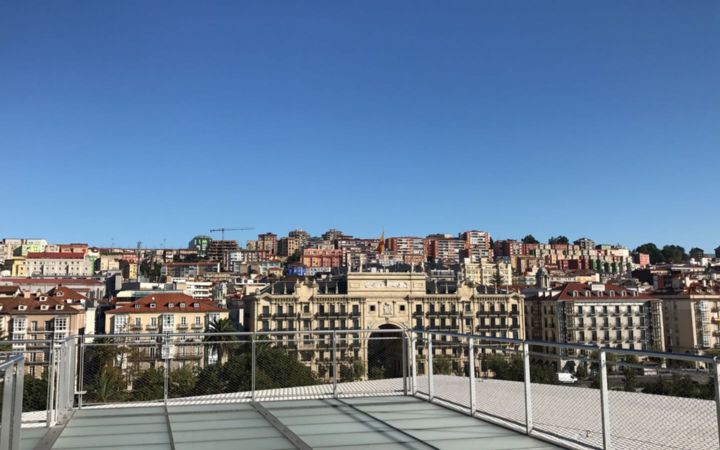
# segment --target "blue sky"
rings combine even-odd
[[[527,1],[515,2],[359,1],[153,2],[141,1],[0,2],[0,166],[3,174],[0,236],[38,236],[57,242],[86,241],[95,244],[185,245],[192,236],[218,226],[246,226],[283,233],[298,226],[317,234],[332,226],[355,235],[452,233],[471,228],[489,230],[495,238],[521,237],[529,232],[542,239],[558,234],[632,246],[649,241],[713,248],[719,244],[718,171],[720,157],[720,3],[716,1]],[[256,232],[230,235],[244,242]]]

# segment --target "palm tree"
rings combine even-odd
[[[237,337],[233,335],[228,335],[224,333],[232,333],[237,332],[237,329],[229,318],[218,318],[210,322],[206,331],[209,335],[204,338],[205,342],[210,342],[210,347],[216,354],[219,362],[222,362],[225,355],[226,344],[229,342],[236,341]]]

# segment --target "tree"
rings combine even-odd
[[[132,395],[134,400],[142,401],[164,399],[164,369],[151,368],[139,374],[141,375],[133,382]]]
[[[637,385],[637,373],[638,369],[632,367],[622,366],[623,382],[625,390],[631,392],[635,392]],[[625,363],[630,364],[638,364],[639,362],[637,356],[633,355],[629,355],[625,357]]]
[[[224,384],[221,377],[221,367],[217,364],[213,364],[211,365],[207,365],[198,373],[196,382],[194,386],[194,395],[207,395],[223,393],[225,385]]]
[[[650,264],[660,264],[665,262],[665,256],[660,250],[654,243],[646,243],[636,248],[634,252],[648,254],[650,259]]]
[[[569,239],[565,236],[564,235],[560,235],[556,237],[551,237],[548,241],[549,244],[565,244],[565,245],[569,243]]]
[[[23,390],[23,411],[41,411],[46,410],[47,400],[47,395],[48,383],[44,376],[41,378],[36,378],[31,375],[25,375],[23,381],[24,385]]]
[[[696,247],[694,247],[690,250],[689,255],[690,257],[696,260],[699,260],[703,258],[705,253],[703,249]]]
[[[118,401],[123,401],[127,395],[126,383],[120,369],[111,366],[109,367],[103,367],[97,376],[93,378],[87,389],[88,394],[86,398],[88,402],[106,403]]]
[[[190,366],[187,366],[171,371],[168,376],[169,388],[168,386],[169,397],[176,398],[191,396],[195,390],[197,379],[193,370]]]
[[[438,355],[433,358],[433,370],[435,374],[450,375],[452,374],[452,362],[450,358],[444,355]]]
[[[529,234],[522,238],[522,242],[526,244],[539,244],[539,242],[533,235]]]
[[[685,253],[685,249],[681,246],[675,245],[665,245],[661,251],[666,261],[670,263],[683,263],[689,261],[689,255]]]
[[[207,333],[211,334],[205,337],[204,341],[210,343],[209,347],[217,355],[219,363],[223,361],[229,343],[237,340],[236,336],[227,334],[225,333],[233,333],[237,331],[234,325],[229,318],[218,318],[209,323],[207,330]]]
[[[364,364],[360,361],[356,361],[351,364],[344,364],[340,366],[339,374],[340,376],[340,381],[345,382],[356,381],[361,379],[364,374],[365,370]]]
[[[495,373],[495,378],[504,380],[521,381],[524,379],[524,372],[523,361],[520,356],[516,355],[509,358],[499,355],[493,355],[487,358],[486,367],[490,370]]]
[[[576,370],[576,375],[578,379],[583,379],[587,378],[588,374],[587,364],[584,362],[580,364],[579,364]]]

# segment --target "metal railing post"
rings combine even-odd
[[[55,353],[56,351],[54,342],[50,344],[48,367],[48,389],[46,405],[46,426],[50,427],[54,426],[54,419],[53,415],[55,394],[55,381],[56,383],[55,368],[56,360]]]
[[[715,398],[716,408],[716,415],[718,431],[719,441],[720,439],[720,357],[715,356],[713,365],[714,377]],[[720,448],[720,441],[719,444],[718,448]]]
[[[530,356],[529,345],[526,341],[523,345],[523,356],[524,378],[525,413],[526,427],[526,434],[530,434],[533,430],[532,409],[531,386]]]
[[[16,361],[5,367],[3,375],[2,404],[0,415],[0,449],[8,449],[15,450],[19,449],[20,441],[20,430],[22,419],[22,403],[24,372],[24,358],[20,357],[15,357]]]
[[[254,331],[251,337],[251,400],[254,402],[256,399],[256,338],[256,334]]]
[[[432,334],[428,332],[428,344],[427,342],[428,355],[428,401],[432,402],[434,397],[433,376],[433,353]]]
[[[603,441],[603,448],[607,450],[612,448],[611,444],[610,433],[609,404],[606,353],[601,347],[599,350],[600,381],[601,393],[601,412]]]
[[[469,373],[470,389],[469,394],[470,396],[469,400],[470,404],[470,416],[474,416],[475,412],[476,398],[476,389],[475,368],[474,341],[471,336],[468,340]]]
[[[20,448],[23,402],[24,376],[24,357],[16,363],[13,383],[14,385],[12,416],[10,443],[10,450],[17,450]]]
[[[84,370],[85,348],[85,339],[84,335],[79,337],[78,342],[79,347],[78,358],[78,388],[77,392],[78,396],[78,409],[82,409],[83,405],[84,385]]]
[[[403,395],[408,396],[408,367],[409,363],[408,358],[408,347],[409,340],[405,331],[402,331],[400,335],[402,350],[402,367],[403,389]]]
[[[166,404],[168,400],[169,390],[169,353],[170,353],[168,340],[168,336],[163,336],[162,341],[162,345],[165,350],[164,367],[163,380],[164,378],[163,393],[163,399]]]
[[[411,392],[414,397],[417,393],[417,359],[416,350],[417,337],[416,332],[410,330],[410,352],[409,350],[411,361]]]
[[[332,336],[332,353],[333,375],[332,385],[333,387],[333,398],[337,398],[337,374],[338,370],[337,361],[337,332],[333,329]]]

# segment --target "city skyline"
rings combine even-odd
[[[251,241],[257,238],[260,233],[273,233],[280,237],[287,236],[288,232],[295,230],[307,231],[311,236],[319,237],[327,231],[336,230],[354,238],[371,239],[379,239],[383,233],[386,240],[395,237],[411,236],[421,238],[425,238],[432,235],[441,234],[449,235],[456,238],[463,232],[475,230],[488,232],[492,240],[521,240],[526,236],[530,235],[542,243],[547,243],[550,238],[557,237],[567,237],[570,243],[583,238],[591,239],[599,245],[619,245],[632,250],[644,244],[653,243],[660,248],[666,245],[681,245],[688,253],[693,247],[701,248],[707,254],[712,254],[716,248],[720,248],[720,243],[713,245],[704,246],[691,243],[686,245],[680,241],[667,242],[648,240],[636,244],[625,241],[607,241],[588,234],[575,236],[560,232],[551,234],[546,236],[531,232],[527,232],[517,236],[496,235],[491,231],[482,227],[469,227],[454,231],[433,231],[425,233],[406,233],[400,232],[392,233],[385,229],[373,234],[360,234],[352,233],[349,229],[333,226],[329,226],[320,230],[312,230],[302,227],[275,229],[255,228],[251,230],[231,231],[226,232],[225,239],[237,241],[240,246],[244,247],[247,241]],[[0,227],[0,239],[44,239],[51,243],[68,243],[81,242],[96,247],[136,248],[138,240],[125,242],[113,237],[110,241],[94,242],[86,238],[74,239],[54,239],[44,235],[3,235]],[[161,239],[157,242],[139,239],[143,248],[186,248],[193,237],[205,235],[215,239],[221,239],[221,233],[208,231],[189,234],[186,240],[177,242]]]
[[[175,246],[216,226],[248,226],[281,232],[299,225],[317,233],[331,225],[355,235],[424,234],[482,227],[498,238],[535,234],[541,241],[556,233],[633,246],[648,242],[715,248],[720,242],[716,229],[720,211],[709,206],[720,161],[719,96],[720,9],[716,2],[655,2],[607,3],[562,2],[529,4],[520,8],[504,3],[459,2],[452,8],[432,3],[386,2],[338,5],[332,2],[274,5],[263,2],[204,5],[188,2],[118,3],[109,5],[86,2],[71,9],[59,4],[7,2],[0,6],[0,119],[0,149],[6,169],[0,236],[44,236],[53,240],[132,244],[138,240]]]

